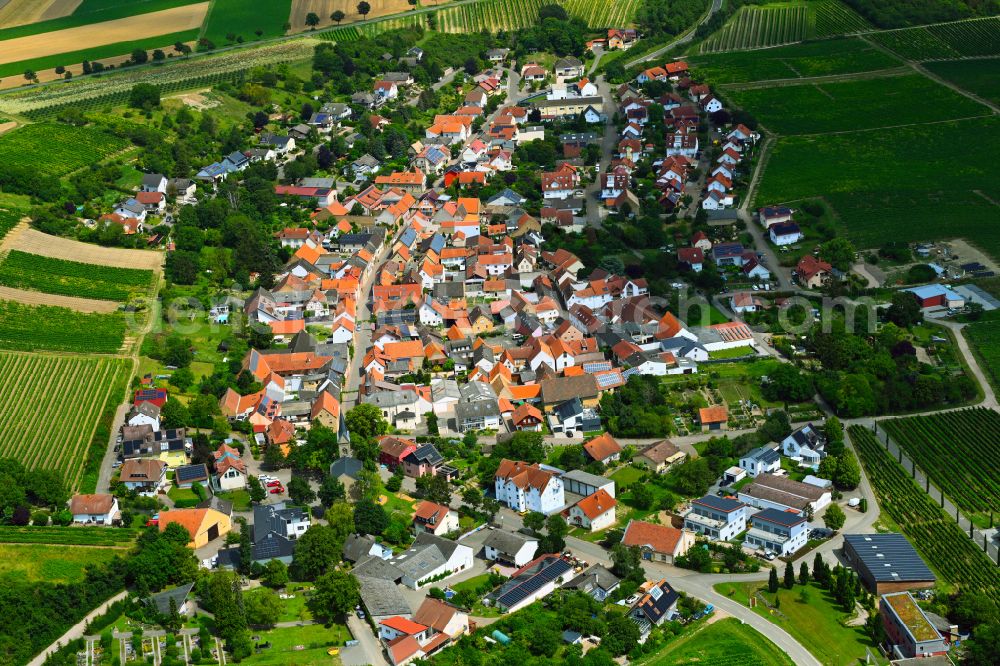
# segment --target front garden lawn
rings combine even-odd
[[[865,658],[867,648],[877,655],[877,650],[862,626],[849,627],[842,624],[851,617],[842,611],[830,594],[815,583],[810,583],[807,587],[809,598],[805,603],[799,596],[804,587],[797,584],[790,590],[780,587],[778,594],[780,601],[779,609],[771,611],[759,599],[754,611],[785,630],[805,647],[822,663],[831,666],[852,666]],[[773,604],[775,597],[766,591],[766,583],[752,582],[748,583],[724,583],[714,586],[716,591],[746,605],[750,596],[762,589],[764,597]]]

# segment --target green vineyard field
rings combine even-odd
[[[539,9],[546,4],[551,4],[551,0],[483,0],[479,2],[451,7],[443,7],[434,12],[437,30],[446,33],[467,33],[485,30],[492,32],[517,30],[537,23]],[[571,16],[579,18],[595,29],[632,25],[641,0],[617,0],[613,2],[598,0],[556,0]],[[420,25],[427,28],[428,12],[409,15],[392,16],[355,25],[337,27],[317,33],[316,37],[327,41],[350,42],[365,37],[370,37],[391,30]]]
[[[13,211],[4,209],[0,209],[0,241],[12,229],[15,227],[23,216],[23,212],[19,211]]]
[[[817,84],[805,84],[731,91],[729,98],[736,105],[753,112],[762,125],[779,135],[820,134],[883,127],[887,124],[900,125],[931,122],[988,115],[989,109],[921,75],[908,75]]]
[[[113,357],[67,356],[0,352],[0,395],[6,396],[8,406],[0,412],[0,457],[13,457],[29,468],[47,468],[62,473],[68,485],[73,488],[79,480],[97,423],[107,402],[122,399],[122,395],[112,395],[130,366],[129,360]]]
[[[976,408],[937,415],[887,420],[880,423],[899,446],[929,475],[932,482],[963,511],[988,518],[990,510],[1000,506],[1000,471],[995,464],[997,453],[993,434],[1000,431],[1000,413],[988,409]]]
[[[901,65],[896,59],[856,37],[848,37],[801,43],[762,50],[721,53],[695,56],[688,61],[699,80],[718,85],[727,84],[834,75],[889,69]]]
[[[979,357],[989,380],[995,389],[1000,386],[1000,321],[986,321],[976,322],[965,328],[963,332]]]
[[[927,62],[923,65],[926,69],[948,81],[957,85],[967,91],[991,101],[996,104],[1000,104],[1000,58],[985,58],[980,59]]]
[[[66,352],[114,354],[122,347],[127,323],[121,313],[105,314],[82,313],[65,308],[52,306],[31,306],[12,301],[0,300],[0,348],[21,351],[62,351]]]
[[[126,302],[134,295],[147,293],[152,283],[153,275],[152,271],[81,263],[40,256],[14,250],[0,261],[0,284],[11,287],[62,295]]]
[[[721,29],[706,39],[700,46],[700,53],[708,53],[765,48],[809,39],[864,31],[873,28],[870,24],[848,7],[835,0],[818,0],[814,2],[792,2],[761,5],[747,5],[740,8]]]
[[[917,61],[1000,55],[1000,17],[989,17],[962,21],[878,32],[867,35],[872,40],[906,58]]]
[[[849,430],[850,438],[863,464],[883,512],[892,518],[930,565],[942,577],[964,589],[984,593],[1000,608],[1000,570],[951,518],[945,515],[939,506],[917,485],[894,459],[890,457],[871,431],[860,426],[852,426]]]
[[[31,171],[43,176],[58,177],[98,162],[130,146],[127,140],[113,136],[96,128],[50,123],[38,123],[24,126],[0,136],[0,161],[7,165]]]
[[[966,238],[995,257],[1000,257],[1000,234],[990,233],[990,220],[996,220],[996,207],[986,196],[995,200],[1000,194],[992,167],[996,151],[1000,149],[1000,122],[996,117],[885,129],[874,132],[779,137],[775,145],[753,204],[759,207],[823,196],[837,213],[839,230],[859,248],[880,248],[888,237],[904,242],[925,242],[938,239]],[[935,155],[953,168],[942,172],[926,155]],[[947,206],[950,215],[940,216],[941,206]]]

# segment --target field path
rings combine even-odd
[[[132,41],[195,29],[201,26],[209,5],[208,1],[129,17],[34,35],[0,41],[0,64],[33,59],[127,41]]]

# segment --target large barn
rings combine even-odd
[[[856,569],[863,583],[869,591],[878,595],[915,589],[933,587],[937,579],[910,543],[901,533],[885,533],[883,534],[848,534],[844,536],[844,555],[848,563]]]

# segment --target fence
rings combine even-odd
[[[987,555],[995,563],[1000,567],[1000,550],[996,541],[991,538],[991,531],[984,531],[974,525],[970,519],[938,488],[933,484],[928,476],[876,422],[873,430],[878,441],[884,445],[888,453],[895,458],[904,469],[910,473],[911,477],[943,510],[950,517],[955,520],[963,530]]]

